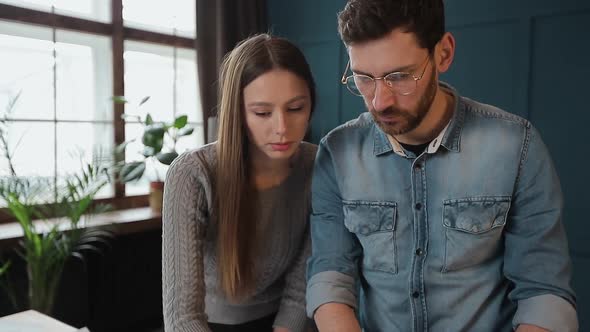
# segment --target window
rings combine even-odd
[[[16,152],[13,160],[19,175],[28,176],[54,177],[75,172],[80,164],[80,157],[89,160],[99,149],[110,152],[116,144],[141,136],[142,127],[137,121],[121,118],[121,112],[143,115],[148,111],[155,120],[168,121],[181,114],[188,115],[190,125],[195,128],[194,133],[178,142],[177,150],[181,152],[204,144],[203,117],[200,109],[195,46],[195,4],[193,0],[176,0],[160,4],[136,0],[0,0],[0,112],[1,116],[9,103],[16,98],[16,103],[7,118],[10,147]],[[114,185],[100,193],[100,197],[122,199],[128,196],[146,194],[149,188],[146,182],[158,172],[162,178],[166,169],[150,169],[141,182],[125,185]],[[139,145],[129,144],[126,153],[127,162],[135,159],[139,151]],[[125,95],[131,102],[125,105],[114,105],[111,98],[115,95]],[[8,167],[3,159],[0,163],[0,176],[8,176]],[[140,108],[134,107],[146,95],[151,99]]]
[[[171,34],[176,34],[187,37],[195,38],[196,30],[196,24],[195,20],[196,14],[196,4],[195,0],[180,0],[158,1],[132,0],[123,0],[123,18],[126,26]]]
[[[110,97],[112,90],[111,78],[103,68],[111,68],[109,38],[60,30],[56,30],[54,44],[52,29],[0,21],[0,73],[0,102],[5,106],[13,99],[17,98],[13,108],[7,118],[9,122],[9,147],[14,153],[14,165],[20,176],[55,177],[73,173],[79,168],[80,158],[90,161],[94,147],[101,147],[107,151],[113,148],[113,112]],[[113,188],[108,188],[98,196],[113,197]],[[2,168],[0,175],[8,175],[8,168]]]
[[[68,16],[98,21],[107,23],[111,21],[110,13],[111,9],[111,1],[103,0],[2,0],[0,3],[2,3],[51,13],[53,9],[56,14],[60,14]]]
[[[195,128],[195,132],[192,137],[197,139],[184,138],[178,141],[177,147],[178,153],[202,145],[204,137],[201,112],[194,112],[199,109],[193,94],[198,88],[196,70],[196,54],[195,50],[176,49],[168,46],[154,45],[131,41],[126,41],[125,46],[125,83],[126,97],[130,102],[127,106],[127,113],[137,115],[143,120],[148,112],[155,121],[172,121],[177,115],[187,115],[191,126]],[[144,193],[150,180],[163,180],[167,168],[160,164],[146,169],[146,173],[140,181],[128,183],[126,187],[128,194],[139,194]],[[127,137],[139,137],[142,132],[142,126],[135,118],[126,118],[125,131]],[[142,147],[139,142],[128,144],[126,151],[126,160],[130,161],[141,158]],[[139,107],[135,106],[146,96],[150,97],[149,101]]]

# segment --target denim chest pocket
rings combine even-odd
[[[396,204],[392,202],[388,202],[380,201],[376,202],[358,201],[343,201],[344,223],[347,229],[351,232],[355,234],[363,248],[363,269],[382,271],[394,274],[397,273],[397,256],[395,244],[396,212]]]
[[[445,229],[445,254],[442,272],[458,270],[474,266],[483,263],[499,254],[503,246],[502,234],[510,207],[510,197],[504,196],[489,196],[446,200],[443,207],[443,225]]]

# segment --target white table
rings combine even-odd
[[[0,317],[0,331],[5,332],[73,332],[80,331],[76,328],[72,327],[50,317],[33,310],[26,311],[2,317]]]

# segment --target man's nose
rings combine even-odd
[[[372,100],[371,100],[373,108],[377,111],[381,111],[386,109],[391,106],[396,104],[397,100],[397,96],[395,94],[386,84],[383,80],[376,81],[375,91]]]

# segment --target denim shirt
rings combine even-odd
[[[307,311],[310,318],[320,305],[331,302],[342,303],[355,308],[364,331],[509,331],[521,324],[532,324],[554,331],[578,331],[574,294],[570,286],[571,264],[562,219],[562,195],[558,178],[547,150],[537,130],[526,120],[493,107],[459,96],[452,87],[440,84],[455,96],[454,114],[440,136],[419,156],[405,150],[377,126],[368,112],[336,128],[321,140],[315,163],[312,188],[312,255],[308,262]]]

